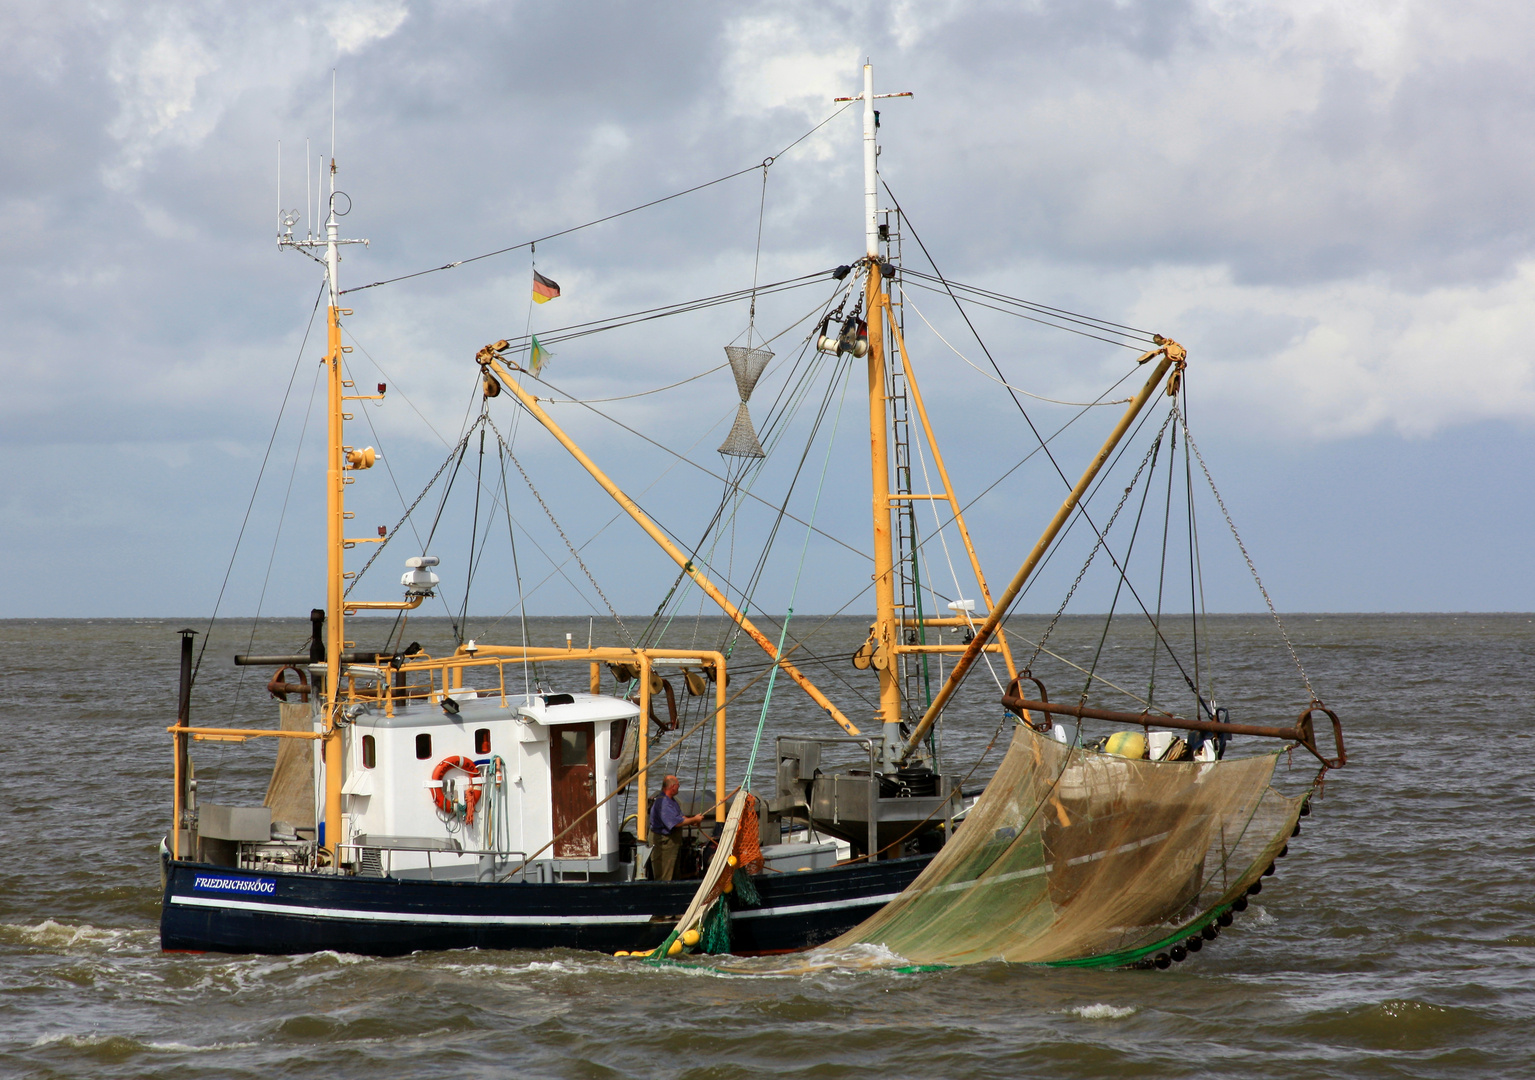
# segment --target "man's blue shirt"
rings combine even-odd
[[[674,797],[662,793],[651,806],[650,815],[650,827],[653,832],[669,835],[682,823],[685,817]]]

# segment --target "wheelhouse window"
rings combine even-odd
[[[418,733],[415,738],[416,758],[422,760],[429,759],[432,755],[432,741],[430,733]]]
[[[623,751],[628,722],[626,717],[612,722],[610,729],[610,755],[613,760],[619,759]]]
[[[561,766],[568,767],[586,764],[588,755],[588,735],[586,730],[577,728],[565,728],[560,731]]]
[[[374,735],[364,735],[362,741],[362,763],[365,768],[371,769],[376,767],[376,744]]]
[[[480,754],[487,754],[491,752],[491,744],[490,729],[483,728],[475,730],[474,737],[474,745],[475,753]]]

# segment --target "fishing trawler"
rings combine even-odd
[[[413,612],[441,586],[439,558],[425,551],[408,556],[399,599],[353,599],[352,590],[401,528],[352,537],[346,492],[378,459],[348,438],[349,403],[385,398],[358,392],[345,367],[340,247],[334,160],[323,236],[279,238],[324,263],[327,302],[326,605],[312,611],[309,647],[303,653],[236,656],[236,663],[270,667],[281,722],[272,730],[192,723],[192,635],[183,633],[180,711],[174,727],[173,824],[163,846],[162,947],[167,950],[281,953],[333,950],[384,955],[431,949],[564,947],[636,955],[789,952],[829,942],[877,942],[921,963],[1000,958],[1057,963],[1162,963],[1182,958],[1241,910],[1308,808],[1311,789],[1284,797],[1269,785],[1276,753],[1226,761],[1225,741],[1240,734],[1312,751],[1325,771],[1344,762],[1337,720],[1316,699],[1291,726],[1235,725],[1196,681],[1192,719],[1146,699],[1135,712],[1052,702],[1028,663],[1020,666],[1003,620],[1068,523],[1084,516],[1096,483],[1148,406],[1161,397],[1174,403],[1144,467],[1182,421],[1176,407],[1187,356],[1175,341],[1094,322],[1140,344],[1130,369],[1142,383],[1008,585],[993,596],[929,419],[904,336],[899,296],[907,278],[1006,305],[1011,299],[904,268],[899,257],[900,211],[879,208],[877,97],[868,65],[860,95],[863,129],[865,253],[857,261],[793,281],[828,289],[799,353],[805,377],[834,388],[861,366],[868,379],[874,613],[867,640],[849,660],[878,693],[873,716],[850,717],[796,661],[784,618],[775,640],[720,583],[703,542],[684,550],[560,426],[529,387],[540,375],[537,339],[497,339],[474,357],[483,408],[454,451],[490,434],[515,464],[492,410],[509,404],[550,434],[678,569],[668,594],[695,588],[764,656],[765,697],[745,771],[727,761],[727,716],[747,687],[731,687],[727,648],[671,647],[657,640],[555,647],[462,640],[441,656],[391,638],[370,651],[347,640],[360,612]],[[1005,668],[1012,733],[1008,752],[976,803],[933,739],[962,682],[979,661]],[[694,801],[696,862],[672,880],[659,871],[658,784],[684,743],[712,753],[713,791]],[[193,745],[276,740],[278,761],[262,806],[219,805],[198,791]],[[774,354],[750,335],[726,351],[741,403],[723,446],[728,497],[766,456],[748,404]],[[967,560],[975,599],[953,598],[939,616],[937,593],[920,579],[917,506],[942,505]],[[778,679],[795,684],[828,719],[825,737],[776,737],[776,790],[752,793],[752,773]],[[909,452],[918,439],[939,481],[917,491]],[[1333,718],[1338,755],[1323,758],[1312,727],[1317,714]],[[1084,720],[1121,724],[1114,743],[1100,747],[1082,734]],[[349,570],[349,555],[376,544],[362,570]],[[757,283],[730,298],[757,302]],[[559,290],[535,270],[535,290]]]

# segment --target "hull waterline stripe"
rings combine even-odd
[[[835,901],[779,906],[763,909],[752,909],[731,911],[731,919],[739,919],[785,916],[821,911],[829,911],[864,906],[881,906],[895,899],[901,893],[897,892]]]
[[[528,915],[468,915],[396,912],[327,908],[226,899],[180,896],[171,897],[172,904],[197,907],[238,910],[281,915],[290,915],[324,919],[423,924],[482,925],[544,925],[629,924],[650,922],[651,914],[542,916]]]
[[[388,912],[314,907],[217,898],[178,896],[170,898],[174,905],[236,910],[327,919],[426,924],[481,925],[569,925],[646,923],[653,918],[648,914],[545,916],[521,915],[470,915]],[[782,906],[732,912],[732,918],[754,918],[787,916],[855,907],[884,905],[897,897],[899,892],[843,900]]]

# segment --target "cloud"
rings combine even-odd
[[[1191,380],[1205,401],[1244,417],[1243,424],[1263,423],[1273,438],[1349,439],[1384,428],[1409,437],[1424,437],[1450,426],[1490,419],[1529,422],[1535,415],[1535,260],[1521,262],[1509,277],[1496,283],[1440,286],[1413,292],[1393,288],[1383,274],[1309,286],[1239,284],[1224,270],[1165,269],[1149,275],[1138,302],[1139,316],[1182,327],[1183,340],[1191,346]]]
[[[402,25],[409,13],[403,0],[381,0],[374,2],[357,2],[340,4],[324,16],[324,23],[342,55],[354,54],[374,43],[390,36]]]
[[[319,281],[313,263],[274,249],[275,143],[284,140],[284,207],[303,201],[305,137],[329,150],[331,76],[337,72],[339,180],[355,204],[345,229],[373,244],[345,252],[348,285],[406,274],[518,243],[754,165],[824,120],[874,58],[878,88],[916,94],[882,104],[882,173],[909,213],[903,258],[921,267],[917,234],[950,276],[1175,336],[1191,349],[1190,383],[1203,419],[1258,452],[1293,442],[1440,437],[1455,428],[1535,422],[1535,382],[1527,349],[1535,303],[1535,240],[1526,207],[1535,179],[1535,95],[1525,71],[1535,44],[1535,9],[1491,2],[1179,0],[990,0],[638,4],[131,4],[103,0],[88,7],[14,4],[0,11],[0,93],[11,106],[0,117],[0,314],[1,440],[47,463],[60,437],[172,471],[177,461],[258,461],[296,358],[296,401],[307,395],[318,339],[299,346]],[[566,297],[534,314],[552,326],[744,285],[759,259],[763,280],[828,268],[862,252],[859,124],[854,109],[798,145],[768,170],[766,198],[758,171],[538,247],[538,262],[566,286]],[[529,252],[522,250],[354,296],[352,330],[399,390],[452,439],[471,388],[474,349],[526,326]],[[573,392],[609,396],[682,378],[719,362],[718,348],[743,330],[744,312],[726,309],[559,346],[550,377]],[[981,312],[975,317],[1010,379],[1046,395],[1077,399],[1120,360],[1092,341],[1053,337]],[[648,399],[614,408],[691,440],[733,393],[702,380],[681,409]],[[993,386],[960,365],[928,393],[962,422],[991,415]],[[437,447],[410,409],[393,403],[372,415],[395,452]],[[977,355],[952,309],[925,295],[921,308],[956,345]],[[801,316],[797,296],[759,309],[758,328]],[[124,488],[115,506],[152,505]]]
[[[116,169],[131,171],[140,168],[153,147],[169,139],[189,144],[202,140],[218,120],[217,113],[194,114],[198,81],[214,70],[214,58],[206,46],[175,14],[167,12],[163,23],[145,39],[136,35],[118,39],[107,70],[118,91],[119,113],[108,130],[124,147]],[[113,179],[120,181],[122,175],[114,170]]]
[[[60,107],[75,85],[59,41],[72,34],[100,50],[107,78],[83,92],[101,96],[103,144],[83,117],[60,136],[95,164],[103,185],[76,184],[70,216],[16,119],[19,179],[5,187],[0,214],[27,267],[11,311],[16,341],[54,350],[68,340],[51,304],[26,299],[59,290],[108,307],[126,395],[158,386],[163,327],[197,341],[170,369],[209,368],[187,387],[231,387],[235,374],[218,362],[212,287],[238,296],[302,274],[244,254],[269,227],[271,144],[329,132],[329,69],[339,68],[344,179],[359,208],[349,221],[379,243],[348,258],[348,270],[380,277],[512,242],[740,167],[799,136],[857,84],[862,57],[877,55],[881,87],[917,91],[883,108],[884,172],[946,271],[973,281],[1010,281],[1034,299],[1071,302],[1099,315],[1140,319],[1188,339],[1221,401],[1272,417],[1265,431],[1314,429],[1322,437],[1382,429],[1421,434],[1482,418],[1532,418],[1519,340],[1531,236],[1518,212],[1535,171],[1535,143],[1509,133],[1535,128],[1535,96],[1524,89],[1523,46],[1535,42],[1535,16],[1479,5],[1189,3],[951,3],[936,5],[799,4],[757,5],[719,16],[707,5],[667,21],[613,7],[606,19],[570,19],[532,8],[444,8],[389,2],[267,9],[104,6],[94,19],[31,20],[12,29],[36,46],[10,78]],[[637,258],[682,280],[755,243],[755,192],[727,186],[555,245],[544,255],[613,283]],[[858,244],[856,117],[847,115],[799,146],[770,175],[764,248],[801,264]],[[1480,343],[1459,357],[1462,388],[1447,393],[1431,378],[1406,374],[1433,362],[1436,327]],[[18,346],[6,361],[19,376],[14,401],[65,403],[69,395]],[[1233,340],[1237,328],[1285,317],[1308,328],[1292,341]],[[243,345],[261,347],[293,336],[273,325]],[[290,149],[286,205],[296,205],[297,157]],[[493,279],[477,268],[457,275],[475,290]],[[615,309],[642,301],[607,289]],[[440,337],[432,315],[414,336]],[[43,252],[26,237],[65,241]]]

